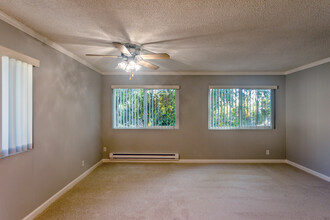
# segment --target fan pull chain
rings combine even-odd
[[[131,80],[134,76],[134,72],[132,72],[134,71],[130,72],[129,76],[129,80]]]

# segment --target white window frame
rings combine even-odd
[[[0,159],[23,153],[31,150],[34,149],[34,125],[33,120],[34,122],[33,105],[32,108],[32,148],[27,150],[11,154],[4,156],[2,154],[2,57],[5,56],[30,64],[34,67],[40,67],[40,61],[36,59],[26,55],[0,45],[0,89],[1,93],[0,98],[0,124],[1,122],[0,131]],[[33,85],[32,87],[32,105],[33,103],[33,89]],[[33,84],[33,80],[32,83]]]
[[[179,95],[180,85],[113,85],[111,86],[112,94],[111,96],[112,100],[112,129],[119,130],[175,130],[179,129]],[[115,113],[116,115],[115,108],[115,102],[113,89],[175,89],[175,126],[154,126],[150,127],[132,128],[123,127],[125,128],[119,128],[115,127]]]
[[[280,87],[276,85],[210,85],[208,89],[208,130],[275,130],[276,128],[276,90]],[[271,91],[271,126],[269,127],[263,127],[257,128],[259,127],[230,128],[211,128],[210,123],[211,125],[210,110],[210,89],[270,89]]]

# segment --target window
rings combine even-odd
[[[1,84],[1,136],[0,157],[4,157],[32,149],[33,137],[33,92],[33,78],[32,74],[33,70],[33,63],[38,66],[40,62],[31,58],[6,48],[0,46]],[[28,63],[23,61],[28,61]]]
[[[169,129],[178,128],[178,86],[141,86],[132,88],[132,86],[127,87],[123,86],[113,86],[113,128],[118,129]]]
[[[241,88],[237,88],[222,86],[210,86],[209,91],[209,129],[270,129],[274,127],[274,92],[276,87],[261,87],[255,88],[251,87]]]

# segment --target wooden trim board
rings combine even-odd
[[[7,56],[11,58],[13,58],[32,65],[36,67],[39,67],[40,65],[40,61],[36,59],[26,55],[10,49],[0,45],[0,55],[3,56]]]

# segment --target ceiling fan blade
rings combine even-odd
[[[121,45],[123,44],[116,42],[111,43],[118,49],[126,56],[131,57],[132,55],[125,45]]]
[[[96,54],[86,54],[86,56],[102,57],[115,58],[121,58],[121,56],[112,55],[108,55]]]
[[[170,59],[170,56],[168,54],[164,53],[160,53],[156,54],[147,54],[139,55],[144,59]]]
[[[144,60],[142,60],[138,62],[138,64],[150,69],[156,70],[160,67]]]

